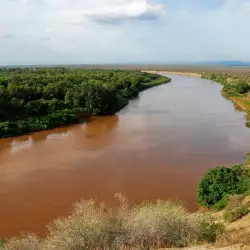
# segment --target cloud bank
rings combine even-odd
[[[96,1],[90,0],[0,0],[0,65],[13,64],[95,63],[134,62],[186,62],[210,60],[250,60],[250,35],[249,31],[250,15],[250,0],[187,0],[183,1],[169,0],[100,0]]]

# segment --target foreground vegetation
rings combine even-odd
[[[126,199],[120,195],[116,195],[121,204],[116,211],[109,210],[104,204],[99,204],[92,200],[79,202],[74,205],[71,215],[66,218],[60,218],[53,222],[49,227],[49,233],[47,237],[42,239],[34,235],[27,235],[20,238],[14,238],[6,242],[3,247],[4,250],[55,250],[59,250],[112,249],[148,249],[164,247],[182,247],[201,242],[214,242],[223,230],[223,225],[214,222],[212,218],[207,216],[196,214],[189,214],[181,204],[160,200],[155,203],[146,202],[141,205],[135,206],[129,209],[128,203]]]
[[[235,102],[239,107],[247,113],[247,119],[246,126],[250,127],[250,77],[246,75],[236,75],[238,76],[227,74],[223,74],[207,73],[202,75],[202,78],[204,78],[212,80],[217,82],[223,85],[223,87],[222,91],[223,95],[229,98]]]
[[[81,201],[75,204],[70,215],[65,218],[60,218],[51,223],[48,227],[48,235],[44,238],[40,238],[33,234],[24,235],[17,238],[5,239],[2,243],[2,250],[83,250],[87,249],[104,250],[112,249],[116,250],[141,249],[155,249],[167,247],[184,247],[208,243],[215,243],[216,246],[226,246],[241,243],[249,244],[250,235],[248,218],[250,202],[250,170],[247,165],[235,165],[231,168],[219,167],[209,170],[199,184],[197,194],[197,199],[199,204],[210,208],[220,209],[224,208],[223,213],[218,217],[217,213],[206,212],[188,213],[181,203],[159,200],[154,203],[150,202],[145,202],[141,205],[129,206],[127,199],[120,195],[116,195],[120,205],[115,210],[110,209],[103,204],[93,200]],[[236,223],[240,220],[232,232],[232,226],[228,226],[228,223]],[[244,226],[245,230],[238,231],[238,225]],[[246,220],[242,220],[245,216]]]
[[[250,169],[243,165],[236,165],[231,168],[227,168],[222,166],[219,166],[213,169],[209,170],[201,181],[198,187],[197,194],[197,200],[200,205],[204,207],[213,208],[219,210],[225,208],[228,202],[230,196],[238,194],[246,195],[250,195]]]
[[[128,104],[129,99],[138,96],[139,92],[148,88],[169,82],[169,78],[155,74],[144,73],[137,71],[101,70],[68,69],[64,68],[46,68],[44,69],[0,69],[0,138],[5,137],[19,135],[26,133],[53,128],[59,126],[76,122],[83,116],[104,115],[113,114]]]

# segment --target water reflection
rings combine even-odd
[[[90,118],[82,124],[74,125],[70,127],[62,127],[47,131],[38,132],[31,135],[27,135],[14,138],[6,139],[2,139],[0,145],[0,158],[1,156],[1,151],[8,150],[13,154],[23,150],[28,149],[32,147],[38,143],[43,143],[50,142],[53,140],[57,140],[62,139],[66,137],[71,137],[77,135],[77,141],[84,144],[84,141],[78,140],[78,139],[82,138],[93,138],[107,135],[109,133],[116,128],[119,120],[119,116],[116,115],[108,117],[102,117]]]
[[[33,140],[31,136],[29,136],[28,140],[24,141],[13,140],[11,143],[11,153],[16,153],[20,151],[21,150],[27,149],[33,146]]]

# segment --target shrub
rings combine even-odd
[[[226,195],[224,195],[221,200],[217,202],[212,206],[213,208],[214,209],[218,211],[226,207],[228,203],[228,196]]]
[[[243,217],[249,213],[249,210],[247,205],[241,205],[231,210],[226,210],[223,215],[225,221],[232,222],[237,220]]]
[[[127,246],[130,248],[148,249],[152,247],[157,248],[168,246],[182,247],[187,246],[198,241],[201,231],[199,218],[194,216],[189,215],[181,205],[172,203],[167,201],[158,201],[156,204],[146,203],[140,206],[135,207],[128,215],[125,219],[123,225],[124,231],[125,233],[121,239],[121,246]]]
[[[10,239],[4,246],[4,250],[80,250],[91,249],[95,250],[126,249],[147,249],[165,247],[179,247],[185,246],[202,241],[214,241],[224,228],[220,224],[216,224],[212,219],[205,216],[194,214],[189,214],[181,204],[167,201],[158,201],[154,204],[148,202],[130,209],[127,200],[119,195],[120,205],[117,210],[112,211],[105,206],[92,200],[88,201],[82,201],[74,205],[71,215],[66,218],[60,218],[53,222],[49,227],[49,234],[45,239],[39,240],[35,235],[29,235],[25,237]]]
[[[104,205],[97,206],[96,202],[92,200],[87,201],[83,201],[75,204],[72,213],[69,217],[65,218],[60,218],[52,223],[49,227],[49,234],[47,238],[44,243],[44,248],[49,250],[52,249],[68,250],[79,249],[112,249],[112,246],[115,242],[115,236],[119,231],[119,224],[117,218],[112,216],[106,209]]]
[[[237,93],[242,94],[247,93],[250,89],[250,88],[249,84],[245,83],[239,83],[236,85],[236,89]]]
[[[232,92],[236,92],[236,88],[235,90],[236,86],[235,85],[226,83],[225,85],[224,83],[223,92],[229,93]]]
[[[227,168],[222,166],[217,167],[208,171],[200,183],[198,187],[197,194],[197,200],[199,204],[203,206],[210,207],[214,205],[219,202],[218,207],[223,208],[223,205],[226,205],[225,199],[226,196],[234,194],[240,194],[246,192],[248,187],[244,184],[247,173],[243,166],[244,165],[236,165],[231,168]]]
[[[13,238],[6,242],[3,246],[3,250],[42,250],[40,243],[40,241],[37,236],[33,235],[34,234],[31,234],[27,235],[22,235],[22,237],[18,238]]]
[[[5,241],[0,239],[0,248],[3,247]]]
[[[217,238],[224,232],[224,228],[225,228],[223,224],[221,223],[216,223],[214,220],[214,218],[208,216],[204,216],[201,222],[201,240],[204,240],[208,242],[212,243],[216,242]]]
[[[227,206],[223,215],[225,221],[232,222],[241,218],[247,214],[248,214],[249,211],[247,206],[243,204],[242,205],[243,199],[246,197],[243,195],[236,195],[229,197]]]

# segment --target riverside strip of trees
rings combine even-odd
[[[169,82],[170,78],[154,74],[144,73],[137,71],[103,70],[69,69],[63,68],[45,68],[35,69],[0,69],[0,138],[24,134],[36,131],[50,129],[59,126],[73,123],[79,121],[81,116],[110,115],[115,113],[128,104],[129,100],[137,96],[139,92],[148,88]]]

